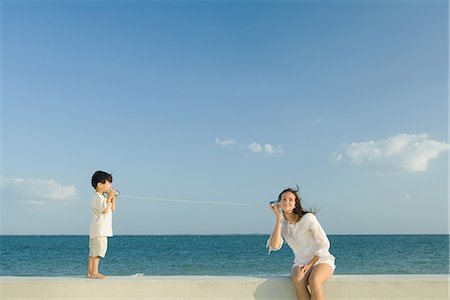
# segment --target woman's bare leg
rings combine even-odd
[[[330,265],[325,263],[321,263],[314,266],[308,279],[309,286],[311,291],[311,300],[325,300],[324,295],[322,287],[324,282],[329,279],[332,275],[334,271]]]
[[[297,300],[311,300],[311,296],[309,292],[307,287],[308,281],[308,277],[309,273],[306,273],[306,274],[301,271],[301,267],[297,266],[292,269],[291,274],[291,278],[293,282],[296,289],[296,292]]]

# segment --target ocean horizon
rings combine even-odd
[[[106,257],[100,261],[100,271],[108,275],[121,276],[205,275],[210,276],[284,276],[289,275],[294,257],[290,248],[286,245],[279,251],[268,253],[266,245],[269,234],[172,234],[168,235],[116,235],[108,240],[108,251]],[[336,258],[336,274],[449,274],[449,234],[334,234],[328,235],[331,244],[330,251]],[[0,276],[85,276],[87,267],[88,243],[88,235],[0,235]]]

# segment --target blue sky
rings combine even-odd
[[[275,219],[266,205],[285,187],[299,185],[306,206],[319,208],[318,217],[329,234],[380,233],[448,233],[448,5],[446,1],[117,1],[2,1],[2,167],[1,234],[87,234],[90,221],[91,174],[99,169],[113,173],[115,186],[125,195],[174,199],[249,204],[244,206],[158,201],[119,197],[114,218],[114,233],[119,234],[200,234],[269,233]]]

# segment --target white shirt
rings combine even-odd
[[[306,213],[296,224],[291,224],[284,220],[282,222],[282,227],[281,232],[282,236],[282,240],[278,248],[273,248],[268,244],[269,251],[277,251],[283,246],[283,238],[293,251],[295,258],[294,265],[303,265],[307,263],[316,255],[321,258],[328,258],[328,257],[334,261],[334,257],[329,253],[330,244],[328,239],[316,216],[311,213]]]
[[[112,212],[110,207],[107,213],[103,214],[103,210],[107,207],[106,198],[100,193],[96,192],[93,196],[91,201],[92,217],[92,221],[90,225],[89,236],[90,238],[101,237],[109,237],[113,236],[112,227]]]

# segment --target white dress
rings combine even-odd
[[[281,232],[282,236],[282,240],[278,248],[274,248],[270,247],[269,242],[271,237],[270,236],[267,245],[269,252],[281,249],[284,239],[293,251],[295,258],[293,267],[305,265],[316,255],[320,258],[315,264],[326,263],[330,265],[335,270],[335,257],[329,253],[330,243],[323,229],[318,221],[316,216],[310,212],[301,217],[301,218],[296,224],[291,224],[284,220],[282,222],[282,227]]]

